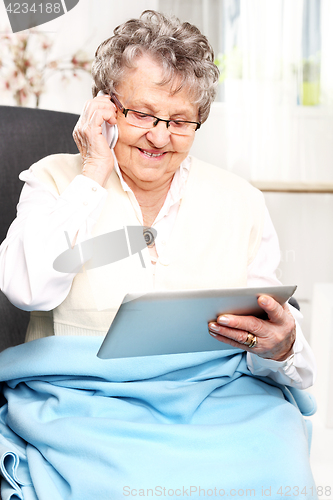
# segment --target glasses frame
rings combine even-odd
[[[136,110],[124,107],[114,93],[112,93],[111,96],[111,100],[118,108],[124,115],[125,117],[126,118],[129,111],[131,111],[139,114],[144,116],[148,116],[155,119],[153,123],[153,127],[152,128],[156,127],[159,122],[165,122],[166,124],[166,128],[168,129],[171,121],[172,122],[189,123],[197,125],[195,126],[197,127],[193,130],[196,131],[201,127],[201,122],[188,121],[184,120],[174,120],[170,119],[168,120],[159,118],[153,115]],[[147,128],[145,127],[137,127],[140,128]],[[184,135],[182,134],[174,134],[177,135]],[[150,131],[151,128],[146,129]]]

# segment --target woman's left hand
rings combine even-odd
[[[227,343],[234,347],[240,348],[264,358],[272,359],[278,361],[282,361],[292,354],[292,347],[295,341],[296,335],[296,328],[295,321],[286,303],[282,306],[271,297],[263,295],[258,298],[259,305],[266,311],[269,320],[264,320],[251,316],[241,316],[228,314],[219,316],[216,322],[210,322],[208,326],[211,334],[218,340]],[[244,343],[248,341],[248,333],[257,338],[256,346],[250,347]]]

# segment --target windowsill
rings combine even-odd
[[[313,183],[291,182],[269,181],[251,181],[251,184],[260,190],[264,192],[273,192],[296,193],[322,193],[320,194],[328,193],[333,194],[333,183]]]

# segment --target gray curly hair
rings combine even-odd
[[[172,92],[176,93],[185,87],[193,101],[198,104],[199,112],[199,120],[203,123],[208,117],[211,105],[216,94],[219,75],[219,71],[214,62],[214,52],[209,42],[197,27],[187,22],[182,23],[176,17],[169,17],[152,10],[145,10],[138,19],[132,19],[117,27],[114,31],[114,36],[104,41],[96,51],[92,71],[94,81],[92,89],[94,98],[100,90],[111,94],[120,82],[127,68],[136,68],[135,60],[146,53],[156,60],[163,68],[164,78],[159,84],[164,85],[171,82],[177,82],[177,87]]]

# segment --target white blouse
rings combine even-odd
[[[50,310],[58,306],[68,295],[75,274],[59,273],[53,269],[53,261],[69,247],[64,247],[64,231],[68,233],[70,241],[80,242],[89,238],[107,197],[107,191],[96,182],[85,176],[79,175],[74,179],[61,195],[56,195],[35,176],[31,169],[21,172],[19,178],[25,182],[17,209],[17,216],[10,227],[6,238],[0,247],[0,288],[13,304],[19,308],[29,311],[38,310]],[[293,347],[293,353],[287,360],[280,362],[262,358],[252,353],[247,353],[247,362],[249,370],[255,375],[268,376],[280,383],[300,388],[306,388],[313,384],[316,370],[314,356],[302,332],[298,322],[302,317],[300,312],[289,306],[296,322],[296,340]],[[191,165],[189,156],[176,171],[164,204],[153,224],[157,232],[155,246],[151,252],[152,261],[156,260],[156,255],[162,258],[175,221]],[[248,267],[248,286],[268,286],[281,284],[275,275],[280,259],[280,252],[278,238],[266,208],[264,229],[260,247],[254,260]],[[120,179],[123,189],[127,192],[139,222],[143,224],[141,209],[133,193],[124,180],[116,161],[115,169]]]

